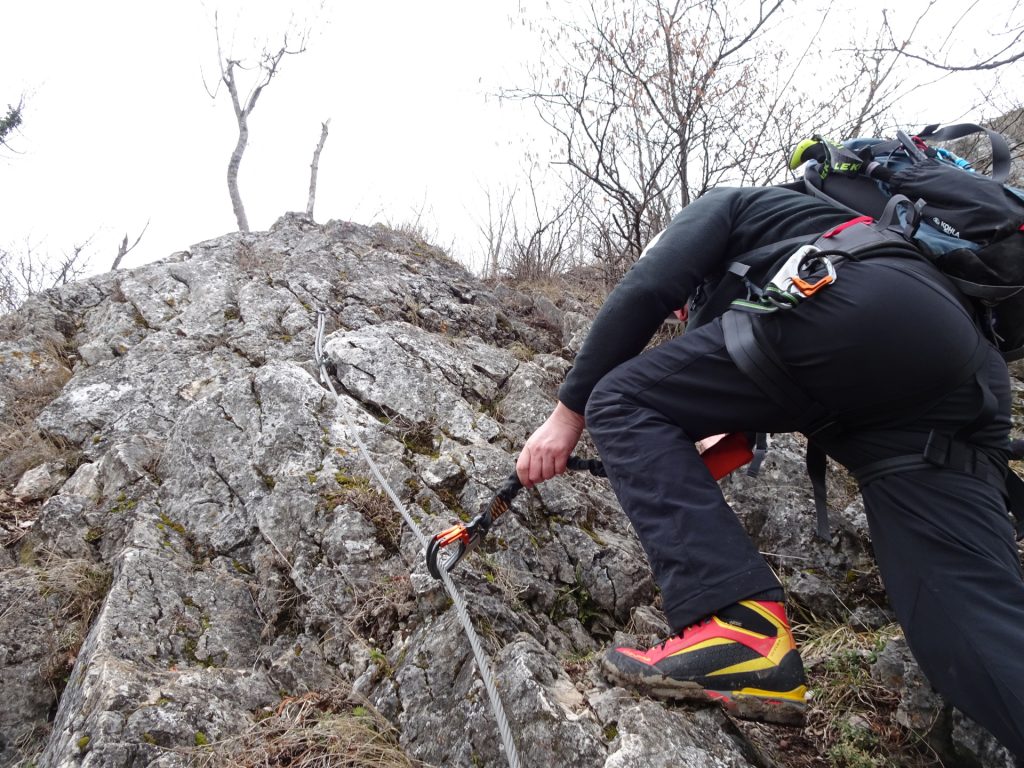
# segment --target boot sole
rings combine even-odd
[[[805,725],[807,704],[802,700],[787,697],[793,694],[781,693],[776,694],[768,691],[749,693],[741,691],[718,691],[705,688],[694,682],[676,680],[656,673],[636,676],[623,674],[612,664],[602,661],[602,666],[607,676],[616,683],[650,695],[656,698],[680,701],[718,704],[731,715],[742,719],[774,724],[799,727]]]

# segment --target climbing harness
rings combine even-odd
[[[451,599],[468,640],[495,717],[508,764],[512,768],[521,768],[521,764],[508,721],[492,675],[490,663],[472,623],[465,600],[446,571],[442,570],[434,577],[440,579]],[[363,457],[376,480],[390,498],[398,512],[423,547],[427,545],[427,539],[410,515],[401,501],[385,478],[358,434],[355,423],[347,412],[343,410],[346,424]],[[327,360],[323,348],[324,334],[326,322],[326,309],[317,309],[317,327],[314,354],[319,370],[321,382],[333,393],[336,399],[340,398],[327,372]]]
[[[824,445],[838,438],[847,427],[831,410],[820,403],[799,384],[754,316],[790,309],[837,279],[835,269],[850,261],[871,259],[871,263],[903,272],[956,299],[958,293],[944,275],[929,268],[920,253],[907,240],[918,224],[919,209],[908,198],[895,194],[878,220],[862,215],[838,225],[788,257],[764,288],[759,288],[746,277],[747,266],[740,262],[731,264],[727,271],[742,278],[747,287],[747,298],[734,300],[721,318],[725,346],[736,367],[758,385],[763,392],[803,425],[800,430],[808,439],[806,462],[812,486],[817,525],[816,536],[823,541],[831,540],[825,479],[827,463]],[[928,435],[922,452],[876,462],[850,471],[861,487],[888,474],[932,467],[946,467],[973,474],[994,483],[1005,482],[1007,494],[1015,510],[1024,509],[1024,483],[1017,476],[959,437],[934,433]],[[979,345],[970,360],[964,365],[960,376],[976,375],[987,358],[985,345]],[[913,398],[904,403],[888,405],[896,413],[904,412],[917,403]],[[1019,537],[1024,536],[1024,519],[1016,513]],[[847,413],[845,421],[855,423],[854,417]]]
[[[770,313],[795,307],[799,302],[814,295],[823,288],[835,282],[837,276],[835,261],[843,259],[845,255],[838,251],[823,251],[811,243],[801,247],[792,254],[769,280],[766,286],[761,288],[747,277],[748,268],[746,264],[735,262],[729,265],[729,272],[740,277],[747,289],[747,298],[733,301],[731,307],[759,314]]]

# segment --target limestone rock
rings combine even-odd
[[[13,493],[14,498],[19,502],[36,501],[46,498],[59,488],[67,478],[61,467],[50,463],[45,463],[25,472],[14,488]]]
[[[291,213],[264,233],[234,233],[134,270],[121,270],[34,296],[20,311],[0,320],[0,421],[6,426],[0,464],[0,660],[0,765],[127,767],[235,763],[246,751],[285,760],[284,736],[328,751],[337,732],[373,734],[374,744],[432,766],[501,766],[506,762],[489,701],[450,600],[423,564],[424,538],[478,513],[508,481],[521,443],[549,412],[591,317],[575,299],[546,298],[480,282],[433,246],[384,228],[337,221],[321,225]],[[519,495],[482,544],[453,572],[484,643],[523,764],[591,766],[767,766],[742,733],[716,709],[668,706],[607,685],[596,669],[596,654],[626,630],[655,639],[668,633],[645,556],[605,480],[572,472]],[[840,472],[829,479],[836,512],[831,542],[815,541],[800,439],[778,437],[760,479],[734,475],[722,485],[801,608],[867,624],[885,619],[869,612],[885,602],[873,580],[863,515]],[[993,745],[950,719],[956,745],[1000,766]],[[899,655],[887,674],[894,688],[907,689],[913,663]],[[908,692],[902,718],[916,728],[924,719]],[[325,321],[324,360],[313,359],[319,319]]]

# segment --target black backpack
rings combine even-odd
[[[1012,160],[1004,137],[975,125],[957,125],[942,129],[930,125],[913,138],[899,131],[896,139],[853,139],[837,145],[817,136],[798,145],[790,167],[804,167],[802,180],[784,187],[810,194],[850,211],[855,217],[808,242],[806,235],[749,252],[728,266],[727,272],[741,278],[747,289],[747,299],[727,299],[729,310],[721,313],[725,345],[734,363],[780,406],[807,419],[807,469],[813,485],[819,537],[829,539],[825,486],[826,448],[846,427],[799,385],[753,319],[758,314],[788,309],[830,282],[845,258],[884,258],[895,268],[914,273],[927,282],[935,279],[919,270],[922,258],[937,266],[945,277],[937,287],[956,293],[965,305],[973,304],[980,324],[1008,361],[1024,358],[1024,191],[1005,185]],[[889,474],[941,466],[963,472],[1003,485],[1017,521],[1018,538],[1024,538],[1024,481],[999,460],[993,461],[958,432],[949,434],[930,431],[920,453],[892,457],[850,469],[861,487]],[[982,131],[992,143],[993,175],[977,174],[966,161],[946,150],[929,147],[925,140],[948,141]],[[756,260],[789,244],[801,247],[772,265],[768,281],[750,279]],[[697,297],[697,320],[703,312],[720,309],[725,290],[712,289]],[[969,367],[981,367],[986,352],[981,344]],[[1022,458],[1023,440],[1007,446],[1015,458]]]
[[[860,214],[879,219],[895,196],[905,196],[911,202],[896,209],[904,233],[981,311],[985,329],[1008,361],[1024,358],[1024,192],[1006,184],[1011,167],[1010,149],[1003,135],[970,123],[941,127],[930,125],[912,137],[899,130],[896,139],[850,139],[838,144],[817,136],[799,143],[789,166],[795,170],[803,166],[802,181],[790,186]],[[992,175],[975,172],[970,163],[946,149],[931,147],[928,142],[947,142],[980,132],[987,136],[992,146]]]

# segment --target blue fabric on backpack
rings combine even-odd
[[[969,297],[977,302],[988,331],[1008,359],[1024,358],[1024,190],[1003,183],[1011,167],[1011,157],[1004,137],[975,125],[959,125],[941,129],[930,125],[913,138],[899,131],[897,140],[869,137],[853,138],[836,145],[820,137],[802,143],[793,162],[811,158],[804,166],[804,191],[877,220],[893,196],[901,195],[910,200],[897,208],[896,215],[904,234]],[[921,137],[946,141],[981,131],[992,140],[993,177],[975,171],[969,162],[947,150],[929,147]]]

